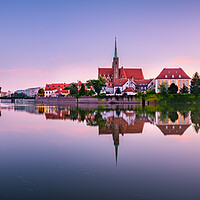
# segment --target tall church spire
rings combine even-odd
[[[113,70],[113,74],[112,81],[115,82],[115,80],[119,78],[119,59],[117,55],[117,47],[116,36],[115,38],[115,48],[113,60],[112,66]]]
[[[115,47],[114,58],[117,58],[117,47],[116,36],[115,38]]]

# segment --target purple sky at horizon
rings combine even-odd
[[[1,28],[0,35],[0,85],[3,91],[22,89],[39,86],[44,87],[46,83],[59,82],[74,82],[78,80],[85,81],[92,78],[97,78],[97,73],[98,67],[111,67],[114,50],[114,38],[117,37],[118,51],[118,55],[120,59],[120,66],[128,67],[137,67],[142,68],[146,79],[156,77],[164,67],[182,67],[189,76],[191,76],[200,69],[200,39],[199,35],[200,31],[200,2],[195,0],[170,0],[166,1],[156,0],[137,0],[133,1],[105,0],[73,0],[75,1],[61,0],[40,0],[29,1],[23,0],[0,1],[0,24]]]

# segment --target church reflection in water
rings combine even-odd
[[[106,109],[99,109],[87,110],[78,108],[64,107],[66,108],[56,107],[45,107],[45,111],[44,109],[46,119],[51,120],[76,120],[80,122],[85,122],[89,126],[98,126],[99,135],[111,135],[113,139],[115,150],[116,164],[117,162],[117,158],[119,145],[119,141],[120,133],[123,137],[126,134],[142,134],[145,123],[149,123],[157,126],[162,133],[166,136],[171,135],[179,135],[179,136],[183,135],[186,130],[191,124],[191,112],[186,113],[176,112],[157,112],[150,113],[146,112],[138,112],[136,108],[136,110]]]
[[[47,120],[71,120],[80,122],[84,122],[88,126],[98,126],[98,134],[101,136],[110,135],[113,139],[114,146],[115,150],[116,162],[117,164],[117,158],[119,143],[120,134],[123,136],[127,134],[142,134],[144,127],[145,123],[151,124],[157,127],[164,136],[169,136],[173,135],[182,136],[188,128],[192,125],[197,134],[200,129],[200,112],[199,107],[191,107],[190,105],[186,111],[185,108],[168,107],[149,107],[144,108],[131,106],[127,105],[121,106],[113,106],[109,108],[98,106],[94,108],[89,107],[77,107],[77,105],[59,106],[30,105],[26,106],[22,105],[15,105],[8,107],[0,107],[0,118],[4,109],[12,109],[18,112],[27,112],[31,114],[44,115]]]

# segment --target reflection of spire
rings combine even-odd
[[[116,161],[116,165],[117,167],[117,162],[118,150],[118,145],[115,145],[115,153]]]

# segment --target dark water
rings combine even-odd
[[[200,199],[200,118],[200,105],[149,106],[144,109],[130,105],[122,106],[103,107],[83,106],[77,108],[76,105],[63,105],[57,106],[1,104],[0,113],[0,199],[35,200],[42,199],[93,200],[135,200],[145,199],[162,200],[195,200]]]

